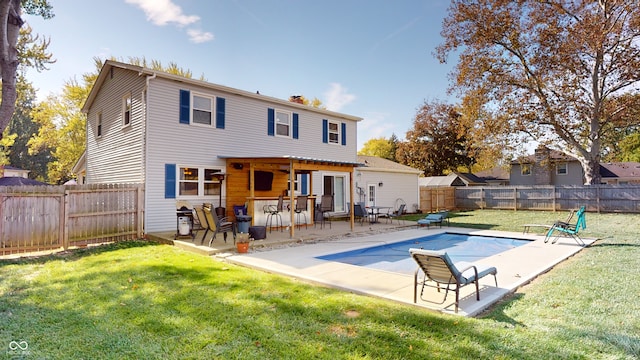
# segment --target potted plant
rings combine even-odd
[[[236,245],[238,253],[247,253],[249,248],[250,239],[248,233],[238,233],[236,239]]]

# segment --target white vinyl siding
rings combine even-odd
[[[87,113],[87,119],[97,119],[101,116],[102,120],[100,128],[102,135],[98,136],[98,126],[87,126],[86,163],[86,177],[87,183],[121,183],[144,182],[144,117],[145,109],[142,97],[145,80],[136,73],[122,69],[113,68],[113,78],[106,79]],[[125,98],[122,94],[127,94],[130,99],[130,123],[123,132]]]
[[[147,91],[146,118],[143,97],[146,79],[137,72],[114,68],[113,80],[107,77],[91,106],[88,116],[98,109],[103,111],[103,137],[98,144],[93,133],[87,136],[87,179],[88,183],[145,182],[145,232],[175,231],[175,199],[165,199],[165,164],[175,164],[176,169],[186,166],[201,169],[225,169],[226,161],[218,156],[246,156],[271,157],[294,156],[356,162],[356,150],[357,122],[350,119],[335,118],[335,122],[346,123],[347,146],[330,146],[322,142],[323,120],[327,118],[328,114],[293,106],[289,109],[285,103],[273,103],[268,96],[263,100],[230,92],[165,79],[160,76],[149,81],[149,87]],[[225,124],[223,132],[215,127],[189,126],[180,123],[180,90],[187,90],[196,95],[212,98],[212,124],[216,122],[216,97],[225,98]],[[277,108],[290,113],[289,137],[267,135],[267,113],[269,108]],[[208,202],[229,208],[225,198],[220,199],[212,179],[209,185],[203,180],[203,195],[187,199],[196,205]],[[126,131],[120,131],[122,120],[122,97],[127,91],[132,94],[131,128]],[[291,138],[293,113],[299,114],[299,139]],[[87,129],[91,132],[96,131],[94,126]],[[222,184],[223,196],[226,180]],[[116,124],[119,131],[113,131]]]

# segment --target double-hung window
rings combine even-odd
[[[568,172],[568,164],[566,163],[557,163],[556,166],[556,174],[559,175],[566,175]]]
[[[97,118],[97,122],[96,137],[98,137],[98,138],[102,136],[102,112],[99,112]]]
[[[213,98],[210,97],[193,94],[192,119],[192,123],[211,126],[212,125],[213,111]]]
[[[527,176],[531,175],[531,164],[521,164],[521,175],[523,176]]]
[[[340,124],[336,122],[329,121],[328,126],[329,143],[331,143],[338,144],[340,140]]]
[[[204,171],[203,187],[204,191],[204,195],[213,195],[220,196],[221,194],[222,174],[221,170],[217,169],[209,169],[205,168]]]
[[[179,167],[179,189],[178,194],[181,196],[198,196],[199,168],[189,167]]]
[[[291,114],[288,112],[277,110],[276,113],[276,134],[279,136],[290,137],[291,119]]]
[[[130,125],[131,121],[132,100],[131,93],[128,93],[123,99],[122,108],[123,108],[122,112],[123,114],[122,119],[123,117],[123,122],[122,126],[125,127]]]

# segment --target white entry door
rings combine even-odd
[[[376,204],[376,184],[368,184],[367,201],[367,206],[375,206]]]

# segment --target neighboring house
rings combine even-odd
[[[487,185],[483,179],[473,174],[469,173],[463,173],[453,172],[447,175],[443,176],[420,177],[419,182],[420,186],[433,187],[465,186],[472,186]]]
[[[575,158],[555,150],[551,150],[545,147],[540,147],[536,149],[534,154],[512,162],[510,177],[510,185],[580,185],[584,184],[584,171],[579,161]],[[640,183],[640,163],[630,162],[624,163],[602,163],[600,167],[601,183],[606,184],[627,184]]]
[[[601,163],[600,168],[601,182],[604,184],[640,184],[640,163],[636,162],[618,162],[614,163]]]
[[[79,186],[86,183],[86,152],[81,155],[81,156],[72,169],[72,173],[76,175],[76,182]]]
[[[227,215],[232,215],[233,205],[248,204],[255,224],[264,225],[263,205],[274,202],[278,195],[287,194],[290,187],[294,189],[294,194],[334,195],[335,211],[345,210],[346,203],[352,201],[353,171],[358,165],[356,154],[357,123],[363,119],[358,117],[307,106],[263,95],[109,60],[105,62],[83,108],[87,116],[87,138],[84,164],[78,170],[85,171],[86,183],[145,183],[145,232],[176,231],[176,200],[185,200],[194,205],[209,203],[227,208]],[[283,219],[293,219],[293,214],[287,211]]]
[[[24,170],[16,167],[5,165],[1,165],[0,168],[0,178],[5,177],[15,177],[28,178],[29,170]]]
[[[561,152],[549,149],[545,147],[538,147],[532,155],[513,161],[510,173],[510,185],[575,185],[584,184],[584,174],[580,162],[576,159]]]
[[[419,200],[419,191],[418,178],[423,171],[385,159],[379,157],[358,155],[357,159],[361,165],[355,169],[355,181],[356,193],[355,198],[356,202],[363,202],[367,206],[373,205],[382,206],[389,206],[397,210],[400,203],[406,203],[406,212],[413,212],[418,208]]]
[[[496,186],[505,185],[509,185],[510,178],[510,174],[509,170],[502,167],[494,167],[494,168],[477,172],[474,175],[481,179],[487,184],[484,185]]]

